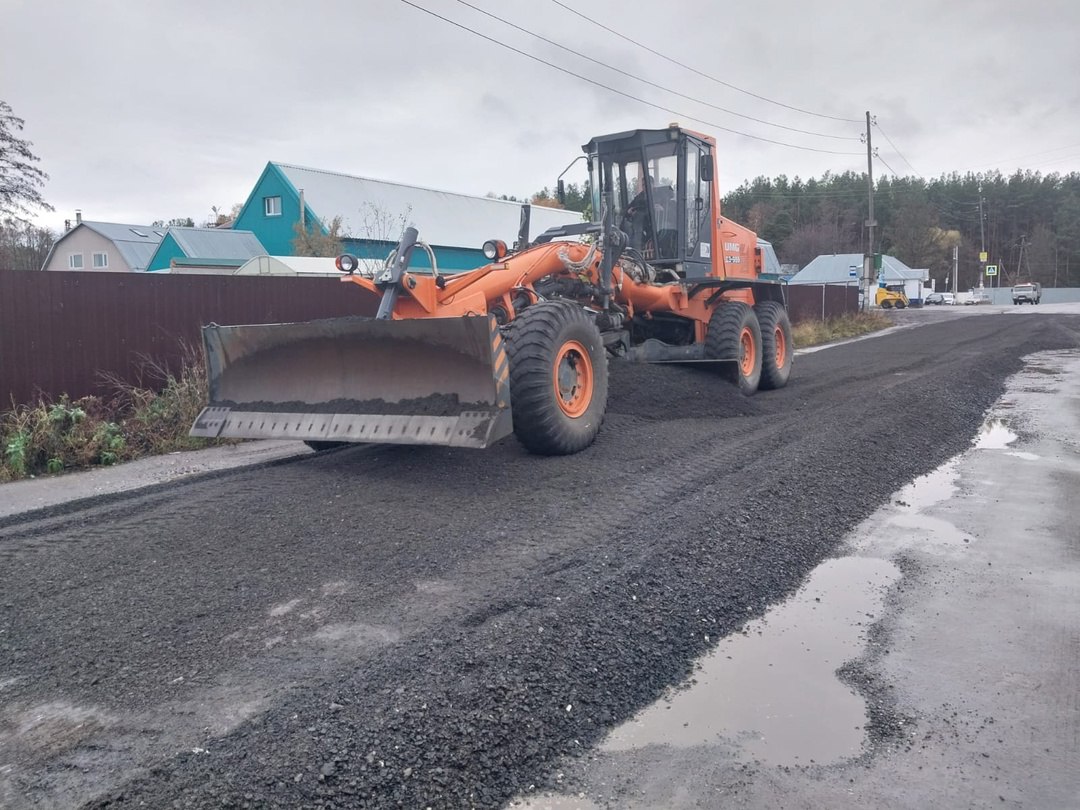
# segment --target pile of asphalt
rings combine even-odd
[[[1076,332],[1056,327],[1050,319],[980,318],[917,329],[800,358],[789,388],[747,400],[706,373],[684,368],[613,366],[610,414],[596,446],[570,459],[526,457],[512,439],[485,453],[395,449],[370,458],[349,450],[266,471],[259,482],[237,475],[233,500],[220,498],[185,524],[175,510],[151,519],[154,530],[180,545],[192,533],[245,548],[247,531],[280,533],[263,545],[262,566],[288,565],[320,575],[358,576],[366,565],[387,581],[370,586],[389,604],[417,578],[437,576],[473,591],[462,603],[424,621],[403,615],[400,640],[360,655],[355,665],[333,665],[281,696],[273,707],[208,745],[209,753],[182,754],[91,803],[95,807],[497,807],[520,793],[543,786],[562,757],[579,755],[609,730],[691,674],[694,662],[718,641],[796,590],[809,571],[836,550],[845,533],[904,483],[965,448],[1003,384],[1028,352],[1077,345]],[[234,606],[215,592],[225,574],[208,565],[200,622],[227,621]],[[255,591],[274,575],[259,569],[236,577]],[[360,548],[337,537],[339,524],[363,533]],[[151,641],[136,653],[145,659],[161,649]]]

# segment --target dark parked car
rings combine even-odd
[[[945,304],[945,299],[943,294],[939,292],[932,292],[926,296],[924,303],[927,305],[940,305]]]

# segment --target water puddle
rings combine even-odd
[[[735,742],[739,759],[780,764],[832,763],[861,755],[867,711],[863,698],[837,679],[836,669],[860,655],[865,643],[864,633],[882,612],[886,587],[899,578],[899,569],[889,560],[847,556],[820,564],[797,594],[747,626],[745,633],[728,637],[704,660],[692,686],[646,708],[634,719],[615,729],[600,747],[602,751],[617,752],[657,745],[680,747]]]
[[[994,418],[985,421],[973,442],[974,449],[1006,449],[1018,438],[1017,434],[1008,428],[1003,420]]]
[[[974,449],[1007,450],[1005,454],[1014,457],[1027,461],[1039,461],[1041,457],[1033,453],[1011,449],[1011,445],[1018,439],[1017,434],[1006,426],[1002,419],[988,419],[981,428],[979,433],[973,441]]]
[[[901,489],[894,499],[895,505],[908,512],[921,512],[952,497],[957,491],[956,481],[958,473],[959,457],[955,457],[929,473],[915,479]]]

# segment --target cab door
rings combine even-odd
[[[684,141],[684,176],[682,185],[684,203],[680,218],[680,230],[684,236],[683,243],[683,259],[686,278],[701,278],[709,275],[713,265],[712,191],[713,177],[713,159],[710,145],[687,134]]]

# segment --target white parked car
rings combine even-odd
[[[933,292],[926,295],[925,302],[928,305],[954,305],[956,302],[954,294],[949,292]]]

